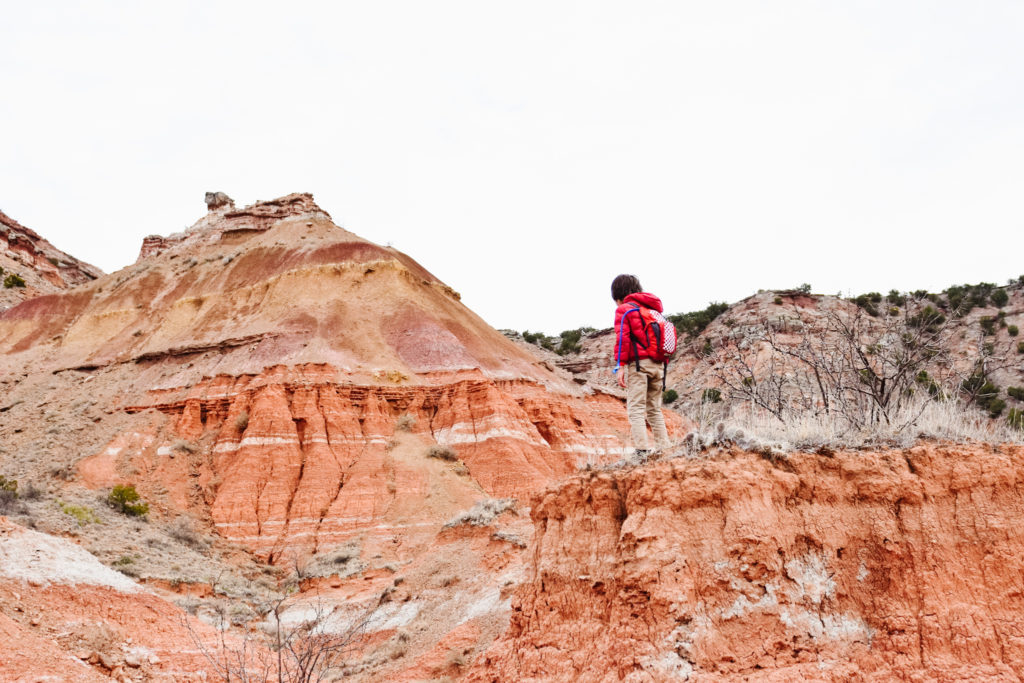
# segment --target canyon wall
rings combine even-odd
[[[927,444],[904,451],[798,454],[773,462],[748,452],[724,452],[709,458],[668,460],[640,468],[584,473],[535,497],[532,510],[535,533],[526,578],[513,597],[511,627],[477,663],[468,680],[601,681],[724,680],[1019,680],[1024,674],[1024,533],[1024,499],[1024,447]]]

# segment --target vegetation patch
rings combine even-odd
[[[476,502],[471,509],[455,517],[445,524],[445,528],[451,528],[468,523],[473,526],[486,526],[491,524],[498,516],[515,507],[515,500],[511,498],[503,499],[484,499]]]
[[[141,500],[140,496],[133,485],[115,485],[106,499],[109,506],[128,516],[143,516],[147,514],[149,510],[149,505]]]
[[[92,509],[86,506],[73,505],[58,501],[58,505],[62,512],[76,519],[80,527],[88,523],[102,524],[102,522]]]
[[[433,458],[449,462],[457,462],[459,459],[455,451],[451,448],[447,446],[437,445],[432,445],[426,452],[427,457]]]
[[[5,288],[24,288],[26,285],[25,280],[17,274],[12,273],[7,275],[3,282]]]

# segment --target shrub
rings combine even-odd
[[[806,294],[810,294],[812,287],[809,283],[803,283],[796,289],[799,293]]]
[[[916,383],[923,388],[925,388],[932,397],[942,397],[942,392],[941,388],[935,380],[931,377],[927,371],[921,369],[918,373],[915,379]]]
[[[706,340],[703,345],[701,349],[701,355],[706,356],[712,355],[714,352],[713,346],[710,340]]]
[[[988,401],[987,407],[990,417],[995,418],[999,416],[1006,407],[1006,403],[1004,400],[996,398]]]
[[[1020,387],[1014,387],[1012,386],[1007,388],[1007,394],[1012,397],[1020,401],[1024,401],[1024,388]]]
[[[776,296],[774,299],[774,304],[777,305],[781,305],[783,304],[783,300],[780,296]]]
[[[8,289],[18,287],[22,288],[26,286],[25,280],[17,274],[11,273],[4,280],[4,287]]]
[[[206,549],[207,545],[195,531],[191,521],[182,515],[174,520],[167,530],[168,535],[179,542],[194,549],[201,550]]]
[[[240,432],[245,430],[249,423],[249,414],[247,411],[243,411],[238,414],[235,420],[235,426]]]
[[[1011,409],[1008,412],[1007,420],[1011,427],[1022,430],[1024,430],[1024,410]]]
[[[594,331],[593,328],[582,327],[572,330],[567,330],[560,333],[561,341],[555,352],[562,355],[581,352],[582,348],[579,342],[584,334]]]
[[[396,431],[411,432],[417,422],[415,416],[406,413],[399,416],[396,422]]]
[[[1018,342],[1017,348],[1017,352],[1020,354],[1024,354],[1024,342]]]
[[[880,314],[876,305],[882,302],[882,295],[877,292],[872,292],[867,294],[862,294],[852,299],[853,303],[864,310],[873,317],[876,317]]]
[[[680,335],[692,338],[697,336],[712,322],[729,308],[728,304],[721,302],[713,302],[703,310],[666,316],[669,321],[673,323]]]
[[[147,514],[149,510],[148,504],[140,501],[140,496],[133,485],[115,485],[107,498],[107,503],[112,507],[120,512],[129,516],[142,516]]]
[[[477,501],[471,509],[457,516],[445,524],[445,528],[450,528],[464,524],[470,524],[474,526],[486,526],[490,524],[501,514],[510,509],[514,508],[515,500],[510,498],[504,499],[486,499]]]
[[[18,483],[16,480],[9,480],[0,474],[0,514],[7,514],[11,512],[15,509],[17,500],[19,496],[17,491]]]
[[[428,450],[426,454],[428,457],[450,462],[454,462],[458,461],[458,457],[454,450],[448,446],[432,445]]]
[[[1017,336],[1019,332],[1018,325],[1008,325],[1007,330],[1008,334],[1013,337]]]
[[[1004,289],[997,289],[990,296],[991,303],[998,308],[1005,306],[1008,301],[1009,297],[1007,293]]]
[[[702,394],[701,403],[718,403],[722,401],[722,395],[720,390],[716,388],[706,388]]]
[[[663,403],[672,403],[678,399],[678,392],[673,389],[669,389],[663,393]]]
[[[75,518],[80,526],[84,526],[87,523],[94,523],[98,524],[102,523],[101,521],[92,509],[88,507],[68,504],[58,501],[59,506],[64,513]]]
[[[995,334],[995,319],[990,316],[985,316],[979,319],[980,325],[985,336],[990,336]]]
[[[196,445],[184,439],[178,439],[172,446],[173,450],[186,452],[189,453],[195,453],[198,449]]]
[[[929,305],[907,320],[907,325],[916,328],[921,328],[931,334],[938,332],[940,326],[946,322],[946,316],[932,306]]]
[[[891,304],[895,306],[904,306],[906,299],[906,297],[900,294],[899,290],[892,289],[886,297],[886,301]]]

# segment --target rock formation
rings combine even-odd
[[[222,536],[243,542],[266,557],[278,557],[291,546],[313,552],[369,529],[379,529],[391,510],[416,490],[423,473],[403,470],[387,451],[400,415],[416,422],[413,431],[430,443],[453,448],[481,496],[523,496],[589,462],[606,462],[621,457],[627,428],[620,400],[557,374],[488,326],[461,303],[457,293],[403,253],[371,243],[334,225],[308,194],[295,194],[237,210],[225,204],[188,230],[165,238],[148,237],[136,264],[68,293],[37,297],[0,316],[0,363],[35,377],[66,373],[73,378],[66,399],[94,393],[97,384],[117,387],[117,405],[106,408],[130,419],[106,444],[78,467],[97,486],[110,486],[140,471],[139,489],[165,507],[211,519]],[[13,420],[28,419],[28,403],[14,403],[8,415]],[[14,385],[11,395],[32,394],[29,382]]]
[[[0,286],[10,276],[24,281],[24,286],[8,286],[0,288],[0,312],[18,303],[42,294],[57,292],[95,279],[103,275],[102,271],[59,250],[35,232],[27,228],[0,211]],[[14,284],[16,279],[8,284]]]
[[[205,195],[205,200],[208,210],[212,211],[224,207],[234,208],[234,201],[226,194],[222,192],[207,192]]]
[[[796,454],[777,462],[744,452],[722,452],[709,459],[666,461],[640,468],[579,475],[537,496],[532,507],[535,535],[525,580],[515,592],[510,630],[481,658],[467,681],[737,680],[1018,680],[1024,673],[1024,590],[1017,560],[1022,554],[1024,447],[927,445],[903,451]]]
[[[112,567],[127,557],[134,575],[167,598],[182,590],[253,611],[222,587],[225,575],[245,586],[294,570],[303,576],[302,590],[286,608],[299,619],[312,599],[358,617],[375,615],[355,670],[364,680],[428,678],[457,675],[507,624],[509,586],[518,578],[531,528],[514,510],[493,521],[488,505],[500,510],[582,467],[621,459],[628,429],[621,399],[574,380],[499,334],[463,305],[458,294],[410,257],[340,229],[308,194],[294,194],[239,209],[215,195],[209,212],[183,233],[146,237],[136,264],[71,289],[35,297],[0,314],[0,463],[8,478],[46,483],[48,495],[78,501],[79,509],[40,501],[23,517],[53,533],[81,535]],[[149,506],[151,536],[109,520],[78,529],[66,521],[116,484],[134,485]],[[209,541],[167,529],[183,518]],[[21,633],[38,634],[40,628],[13,614]],[[670,427],[679,435],[683,420],[669,414]]]

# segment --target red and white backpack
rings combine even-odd
[[[616,356],[616,362],[621,356],[621,346],[624,340],[624,332],[628,327],[627,317],[635,312],[640,316],[643,329],[644,339],[638,338],[630,329],[628,342],[632,345],[634,358],[639,372],[639,357],[636,350],[641,347],[647,350],[649,358],[653,361],[665,365],[665,372],[663,376],[663,385],[667,374],[667,366],[677,349],[677,333],[674,325],[659,312],[653,309],[641,306],[636,306],[623,313],[618,334],[618,342]]]

